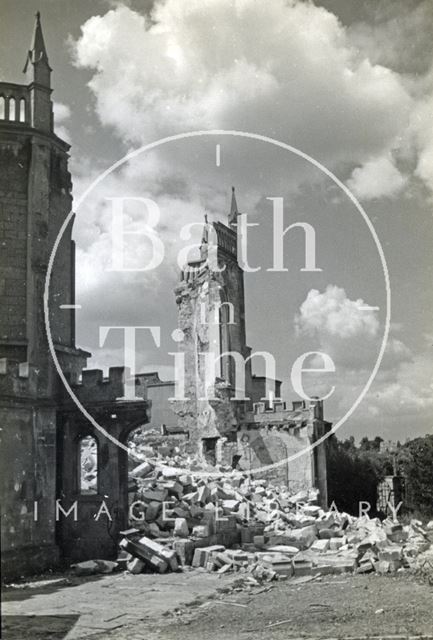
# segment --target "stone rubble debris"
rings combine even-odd
[[[356,517],[333,510],[326,512],[318,506],[318,491],[312,490],[291,494],[287,487],[274,485],[265,479],[255,479],[234,471],[219,474],[211,466],[212,474],[203,473],[205,467],[197,461],[179,456],[170,459],[170,466],[157,460],[143,462],[130,473],[136,482],[134,528],[123,533],[119,563],[132,573],[178,571],[189,567],[218,573],[239,572],[259,583],[280,578],[345,573],[371,573],[386,574],[409,568],[422,573],[420,562],[433,541],[432,523],[424,529],[421,522],[413,520],[407,526],[391,520],[370,519],[367,515]],[[433,554],[423,564],[433,576]]]

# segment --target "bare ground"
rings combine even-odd
[[[356,638],[389,637],[398,638],[433,637],[433,589],[406,574],[395,576],[328,576],[303,583],[298,579],[269,583],[249,591],[232,589],[236,576],[222,577],[198,571],[177,574],[132,576],[120,574],[99,579],[78,581],[65,587],[36,589],[5,590],[3,612],[5,616],[4,635],[5,640],[34,640],[90,638],[94,640],[221,640],[237,638],[248,640],[265,637],[274,639],[309,638]]]

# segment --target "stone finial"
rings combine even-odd
[[[32,64],[34,68],[33,73],[34,81],[49,86],[49,73],[51,69],[49,65],[47,53],[42,30],[40,12],[38,11],[35,15],[35,22],[31,44],[28,52],[24,69],[24,73],[30,72],[29,64]],[[37,66],[42,65],[45,69],[45,73],[37,73]]]
[[[235,188],[236,187],[232,186],[232,191],[231,206],[229,215],[228,220],[230,227],[235,228],[237,228],[235,226],[237,222],[237,217],[239,214],[236,198],[235,192]]]
[[[200,256],[201,260],[205,260],[207,259],[209,239],[208,226],[208,216],[205,212],[204,217],[204,223],[200,249]]]

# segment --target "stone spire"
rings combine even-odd
[[[237,217],[239,213],[235,194],[235,188],[236,187],[232,186],[232,195],[230,212],[228,218],[229,226],[236,231]]]
[[[48,58],[43,35],[39,10],[35,16],[35,22],[31,44],[23,71],[28,75],[30,82],[34,82],[46,87],[50,88],[50,78],[51,68],[49,65]]]
[[[27,76],[28,82],[28,88],[30,95],[30,122],[31,126],[42,131],[51,133],[53,130],[53,115],[51,97],[51,68],[48,61],[48,57],[43,36],[40,17],[40,13],[36,12],[35,23],[30,50],[28,52],[24,70]]]
[[[208,217],[206,213],[204,216],[204,221],[203,230],[200,249],[201,260],[203,260],[203,261],[207,259],[208,251],[209,236],[208,229]]]

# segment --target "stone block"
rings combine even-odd
[[[402,547],[388,547],[383,549],[378,552],[379,561],[399,561],[402,557]]]
[[[228,554],[226,551],[222,552],[213,553],[211,558],[218,569],[224,565],[232,565],[232,560]]]
[[[227,515],[231,514],[237,510],[239,506],[239,500],[227,499],[222,501],[222,503],[223,513]]]
[[[255,518],[262,523],[266,525],[267,524],[269,523],[269,514],[267,511],[257,510],[255,512]]]
[[[301,510],[303,514],[315,517],[320,513],[321,509],[319,506],[315,505],[310,505],[308,504],[303,506]]]
[[[391,573],[393,573],[397,572],[402,566],[402,561],[400,560],[392,560],[388,562],[390,566],[389,569]]]
[[[191,504],[189,509],[190,511],[191,517],[195,518],[199,517],[203,517],[204,512],[203,508],[198,505],[194,504]]]
[[[176,506],[171,510],[174,517],[184,519],[188,518],[190,516],[190,512],[189,509],[183,508],[180,506]]]
[[[222,545],[213,545],[207,547],[199,548],[195,549],[194,553],[193,562],[193,566],[198,567],[205,567],[208,562],[211,558],[213,554],[220,553],[225,551],[225,547]]]
[[[381,560],[375,563],[375,569],[377,573],[381,574],[385,574],[389,572],[390,568],[390,564],[389,562],[384,560]]]
[[[356,571],[356,572],[361,574],[374,572],[373,571],[375,570],[374,563],[371,559],[367,559],[360,562],[359,566]]]
[[[263,535],[257,535],[253,536],[253,543],[255,546],[259,548],[263,548],[264,547],[266,543],[265,536]]]
[[[120,531],[119,534],[120,536],[129,538],[140,537],[141,533],[139,529],[133,527],[128,529]]]
[[[316,530],[315,526],[309,526],[298,529],[294,529],[288,532],[285,537],[287,538],[287,544],[291,546],[295,546],[301,550],[304,550],[310,547],[316,539]]]
[[[286,555],[293,556],[299,553],[299,549],[296,547],[288,545],[281,545],[277,545],[269,546],[268,544],[267,549],[270,552],[275,552],[282,553]]]
[[[240,550],[232,550],[228,549],[225,553],[233,562],[241,563],[246,562],[248,562],[249,558],[248,554],[244,552],[246,551]]]
[[[147,502],[157,501],[161,503],[167,501],[168,493],[166,489],[149,489],[142,493],[142,499]]]
[[[172,481],[167,481],[163,483],[163,487],[167,490],[169,495],[172,496],[176,496],[180,500],[183,494],[183,486],[181,483],[174,480],[170,480]]]
[[[197,492],[197,500],[200,504],[205,505],[208,500],[210,496],[210,492],[209,488],[205,485],[201,486],[199,486]]]
[[[204,560],[205,556],[204,549],[198,548],[197,547],[194,551],[193,559],[191,564],[194,568],[203,567],[205,566],[205,562]]]
[[[318,531],[318,537],[321,539],[330,539],[336,537],[340,537],[343,535],[342,531],[340,535],[338,530],[331,528],[323,528]]]
[[[329,545],[329,549],[334,551],[340,549],[345,543],[344,538],[335,537],[328,539]]]
[[[330,539],[319,539],[314,542],[311,547],[311,551],[316,551],[320,553],[326,552],[330,547]]]
[[[194,504],[198,502],[198,498],[199,494],[198,491],[193,491],[183,495],[183,501],[187,502],[189,504]]]
[[[251,505],[248,503],[240,503],[237,513],[238,520],[244,520],[249,521],[251,516]]]
[[[168,467],[168,466],[162,468],[162,474],[165,479],[172,479],[177,478],[178,474],[178,470],[174,467]]]
[[[158,548],[162,546],[147,538],[141,538],[139,542],[134,542],[125,538],[120,541],[120,547],[132,555],[139,558],[145,562],[151,569],[160,573],[165,573],[168,568],[168,563],[156,554],[153,550],[153,547],[149,543],[155,544]],[[145,540],[145,545],[141,542]]]
[[[161,532],[158,526],[155,522],[153,522],[148,525],[147,530],[148,534],[152,536],[154,538],[160,537],[161,533],[165,532]],[[168,537],[168,532],[167,535]]]
[[[127,570],[134,575],[142,573],[146,566],[144,561],[139,558],[135,557],[134,557],[127,561],[126,566]]]
[[[313,567],[313,563],[309,561],[303,561],[305,562],[294,564],[293,565],[293,574],[296,576],[300,576],[311,575],[312,573]]]
[[[181,565],[191,565],[193,559],[194,549],[194,544],[192,540],[186,539],[175,539],[173,543],[173,548],[179,560]]]
[[[200,538],[204,538],[209,536],[210,534],[208,525],[197,525],[193,528],[192,533],[192,535]]]
[[[144,535],[138,542],[140,548],[145,550],[145,553],[150,554],[156,555],[166,562],[168,566],[170,566],[171,570],[177,570],[178,566],[176,559],[176,554],[174,550],[169,549],[156,541],[149,538]]]
[[[232,569],[232,565],[230,564],[225,564],[218,569],[217,568],[217,573],[220,574],[226,573],[230,571]]]
[[[232,531],[236,530],[236,518],[233,516],[226,516],[224,517],[220,517],[215,520],[215,528],[216,532]]]
[[[153,501],[151,502],[150,502],[146,508],[145,514],[145,518],[147,522],[153,522],[158,518],[159,514],[162,509],[162,505],[161,502]]]
[[[153,465],[152,465],[148,462],[144,462],[139,465],[133,469],[129,475],[133,477],[138,477],[142,478],[146,477],[151,474],[154,469]]]
[[[355,559],[351,558],[346,558],[348,559],[343,559],[339,562],[336,565],[336,573],[354,573],[357,567],[357,564]]]
[[[175,520],[174,531],[174,535],[178,537],[182,537],[183,538],[188,537],[189,533],[189,529],[188,524],[185,518],[176,518]]]

